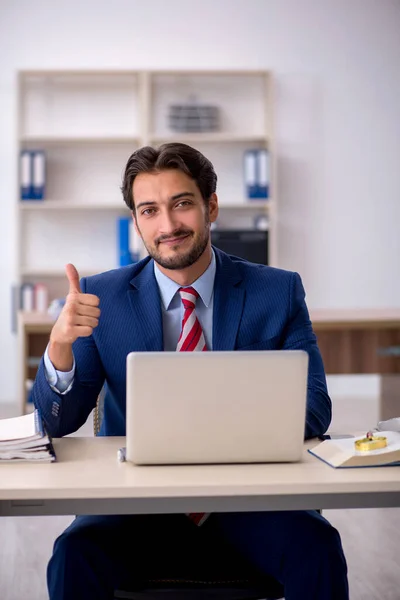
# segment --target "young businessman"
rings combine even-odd
[[[70,287],[65,306],[51,332],[49,344],[40,366],[33,390],[34,404],[40,408],[50,435],[62,436],[77,430],[87,418],[105,381],[107,392],[100,435],[125,435],[125,417],[126,355],[132,351],[181,351],[303,349],[310,354],[305,438],[326,432],[331,418],[331,405],[327,390],[323,365],[306,306],[304,289],[298,274],[255,264],[230,256],[210,246],[210,225],[218,216],[217,178],[212,165],[200,152],[183,144],[166,144],[157,149],[146,147],[134,152],[127,162],[122,189],[125,202],[131,210],[136,228],[150,255],[138,264],[80,280],[75,267],[69,264],[66,269]],[[213,513],[198,524],[185,515],[79,516],[56,541],[48,569],[48,587],[51,600],[110,599],[115,588],[169,565],[195,564],[208,549],[225,543],[259,571],[273,576],[284,584],[286,600],[344,600],[348,598],[347,568],[338,532],[314,510],[293,512]],[[202,386],[207,394],[207,382],[193,382]]]

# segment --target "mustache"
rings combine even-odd
[[[159,237],[155,240],[157,245],[162,242],[171,240],[187,236],[188,235],[193,235],[193,231],[191,230],[180,229],[169,235],[163,235]]]

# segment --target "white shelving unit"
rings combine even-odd
[[[195,146],[212,161],[217,172],[220,215],[218,226],[225,228],[252,228],[256,214],[267,214],[269,225],[269,264],[277,265],[275,173],[275,156],[273,140],[272,77],[268,71],[23,71],[18,74],[19,101],[18,128],[19,149],[43,149],[46,154],[46,193],[44,201],[18,201],[18,246],[17,267],[19,284],[43,282],[49,286],[50,299],[66,294],[67,287],[63,265],[73,261],[82,276],[118,267],[116,218],[129,212],[123,201],[120,189],[123,171],[130,154],[136,149],[146,144],[157,145],[170,141],[181,141]],[[170,104],[186,102],[190,98],[220,106],[221,124],[219,132],[179,134],[168,129],[168,108]],[[270,198],[266,201],[246,200],[243,173],[243,155],[247,148],[269,148],[272,166]]]

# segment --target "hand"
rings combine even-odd
[[[99,303],[99,299],[96,295],[81,293],[79,275],[74,265],[68,264],[66,267],[66,273],[69,283],[69,290],[65,304],[50,334],[49,357],[55,368],[62,371],[69,371],[73,364],[72,345],[78,337],[89,337],[97,326],[100,315]]]

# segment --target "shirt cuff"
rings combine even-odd
[[[52,390],[62,395],[68,393],[72,387],[74,381],[75,367],[75,359],[73,355],[73,365],[71,371],[67,372],[57,371],[51,361],[48,355],[48,345],[45,352],[44,357],[45,372],[46,378]]]

